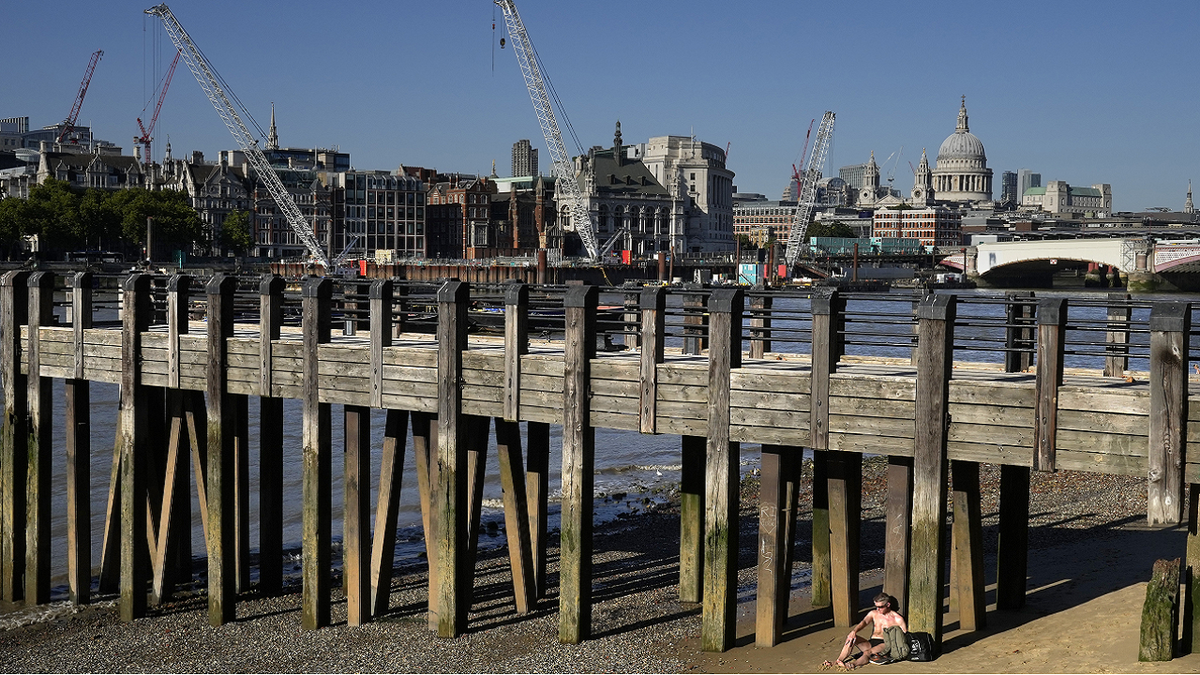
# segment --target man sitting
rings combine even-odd
[[[849,670],[866,664],[874,656],[882,656],[888,649],[884,639],[884,632],[887,628],[895,626],[907,633],[907,625],[903,617],[892,609],[891,597],[883,592],[873,598],[874,608],[849,633],[840,654],[834,664]],[[857,634],[869,624],[872,625],[872,635],[869,640]],[[856,646],[863,651],[856,660],[849,660],[849,655]]]

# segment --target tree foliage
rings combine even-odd
[[[248,251],[253,244],[253,240],[251,232],[249,213],[242,211],[233,211],[225,218],[220,231],[220,242],[223,249],[231,250],[240,255]]]
[[[840,221],[816,221],[811,224],[807,231],[807,237],[825,237],[854,238],[857,236],[852,227]]]

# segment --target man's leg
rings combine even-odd
[[[835,663],[841,665],[845,665],[850,654],[856,646],[866,645],[862,647],[864,653],[869,645],[869,640],[857,635],[847,639],[839,656]]]

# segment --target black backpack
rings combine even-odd
[[[910,647],[910,651],[909,660],[916,662],[926,662],[933,661],[936,657],[933,639],[929,633],[923,632],[911,632],[907,634]]]

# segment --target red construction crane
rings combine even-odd
[[[103,55],[103,51],[97,50],[92,55],[70,114],[64,123],[63,129],[56,141],[60,144],[74,128],[85,96],[87,91],[95,68],[98,62]],[[77,143],[77,139],[72,139],[72,143]]]
[[[141,118],[136,119],[142,135],[137,138],[136,142],[142,144],[144,149],[143,156],[143,162],[148,165],[151,163],[151,151],[152,133],[176,67],[182,52],[178,50],[166,73],[156,105],[148,127],[144,126]]]

